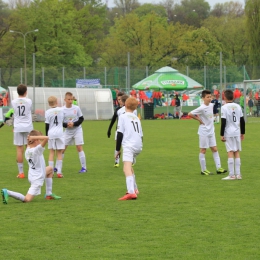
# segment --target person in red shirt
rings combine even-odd
[[[234,102],[238,104],[240,104],[240,98],[242,94],[241,93],[239,89],[237,87],[233,93],[234,101]]]
[[[132,89],[134,90],[131,90],[130,95],[135,98],[137,97],[136,90]]]
[[[259,116],[260,110],[260,88],[255,94],[255,102],[257,110],[257,116]]]

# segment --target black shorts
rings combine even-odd
[[[255,106],[254,105],[253,100],[250,99],[248,102],[248,106],[251,107]]]
[[[214,115],[219,113],[219,109],[217,109],[213,108],[213,113]]]

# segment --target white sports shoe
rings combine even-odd
[[[221,179],[224,180],[236,180],[236,176],[234,175],[230,176],[229,174],[227,177]]]
[[[241,180],[242,178],[242,176],[241,175],[237,175],[236,178],[236,179]]]

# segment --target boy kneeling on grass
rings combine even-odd
[[[46,192],[45,199],[49,200],[56,199],[60,199],[62,198],[52,193],[53,172],[53,168],[49,166],[46,167],[44,157],[43,158],[44,147],[48,141],[48,136],[42,136],[42,133],[36,130],[32,130],[28,136],[28,143],[27,148],[25,153],[25,157],[27,161],[29,166],[28,179],[31,184],[30,188],[25,196],[23,194],[5,189],[5,188],[1,190],[2,198],[4,204],[8,204],[8,198],[12,197],[23,202],[28,202],[32,201],[34,197],[41,194],[41,188],[43,185],[45,179],[46,183]]]

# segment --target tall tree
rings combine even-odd
[[[162,66],[169,65],[171,66],[177,56],[177,50],[178,44],[183,34],[190,30],[188,26],[178,24],[176,25],[168,24],[167,18],[162,18],[152,13],[147,14],[146,16],[140,17],[137,14],[133,13],[116,20],[116,24],[111,30],[107,38],[103,44],[104,51],[102,57],[103,64],[110,66],[126,66],[126,56],[127,52],[131,52],[131,65],[138,67],[142,66],[143,67],[148,66],[149,69]]]
[[[177,22],[183,23],[197,27],[200,27],[203,20],[207,18],[209,16],[210,8],[209,3],[204,0],[182,0],[180,4],[175,4],[174,9],[174,21]]]
[[[260,29],[260,1],[258,0],[247,0],[245,8],[246,18],[246,30],[250,48],[250,59],[251,63],[253,66],[253,71],[252,73],[253,79],[259,79],[260,77],[259,67],[260,65],[260,50],[259,46],[260,42],[260,33],[259,35]]]
[[[235,2],[231,1],[229,2],[221,3],[217,3],[213,8],[210,14],[217,17],[226,16],[233,16],[238,17],[244,15],[244,10],[243,5],[239,2]]]
[[[120,14],[125,15],[129,13],[141,5],[140,4],[138,1],[139,0],[114,0],[114,5],[115,3],[116,8],[118,8]]]
[[[246,35],[245,20],[245,16],[241,16],[237,17],[237,16],[228,15],[219,17],[211,16],[203,22],[203,26],[204,26],[213,33],[219,43],[221,43],[223,56],[223,62],[226,66],[230,65],[234,65],[239,66],[248,64],[248,38],[244,36]]]

